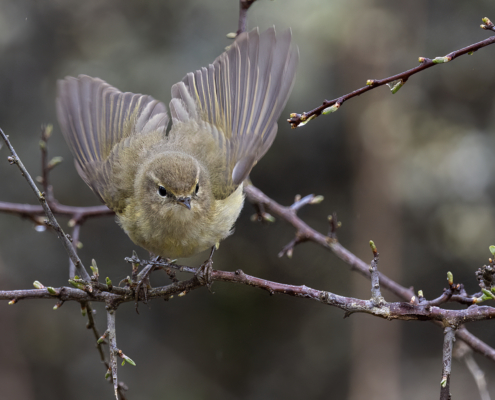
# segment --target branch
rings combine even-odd
[[[463,342],[460,342],[455,345],[454,350],[454,357],[460,360],[465,362],[475,381],[479,391],[481,400],[491,400],[491,398],[487,388],[487,382],[484,373],[478,365],[473,356],[473,350],[467,345]]]
[[[348,100],[380,86],[390,84],[392,93],[395,94],[407,81],[411,76],[424,70],[437,65],[449,62],[465,54],[470,54],[484,47],[495,43],[495,35],[491,37],[458,50],[452,52],[443,57],[437,57],[433,59],[422,57],[419,58],[420,65],[416,67],[398,74],[379,80],[368,80],[366,86],[333,100],[325,100],[322,105],[308,112],[303,112],[302,114],[292,113],[287,121],[290,123],[292,128],[296,128],[304,125],[321,114],[327,114],[338,110],[343,103]],[[482,18],[486,25],[482,25],[483,29],[495,31],[493,24],[487,24],[488,18]]]
[[[248,10],[251,6],[256,0],[239,0],[239,19],[237,35],[242,34],[240,33],[246,32],[247,28],[247,16]]]
[[[115,318],[115,309],[107,309],[107,329],[109,341],[110,366],[109,371],[111,374],[111,379],[113,383],[115,398],[116,396],[116,400],[119,400],[118,389],[117,364],[117,357],[118,351],[116,339]]]
[[[451,400],[450,387],[450,380],[452,360],[452,356],[453,344],[455,340],[455,330],[451,326],[447,326],[444,330],[443,360],[443,367],[441,385],[440,400]]]
[[[308,241],[312,241],[331,251],[339,258],[349,265],[351,268],[369,279],[370,278],[369,265],[357,257],[342,246],[335,237],[326,236],[316,231],[310,227],[293,213],[289,207],[284,207],[271,199],[258,189],[252,185],[248,185],[243,189],[249,201],[254,203],[258,206],[262,206],[273,214],[283,219],[294,227],[299,235],[303,235]],[[457,332],[457,336],[466,343],[474,350],[495,361],[495,350],[462,327]],[[392,293],[407,301],[411,300],[414,296],[414,292],[410,289],[402,286],[385,275],[380,273],[379,277],[381,287],[387,289]]]
[[[379,255],[376,247],[373,241],[370,241],[370,246],[373,252],[374,257],[370,265],[369,270],[371,277],[371,288],[372,300],[374,304],[378,306],[384,302],[384,298],[382,296],[380,288],[379,276],[378,267]]]
[[[21,172],[21,173],[25,178],[38,199],[48,219],[45,223],[53,228],[58,234],[70,258],[74,264],[79,275],[83,277],[84,279],[89,280],[89,276],[74,249],[71,243],[71,241],[68,235],[66,235],[58,223],[47,202],[45,197],[45,193],[40,192],[38,188],[20,159],[17,155],[12,145],[9,140],[7,135],[0,128],[0,134],[5,142],[10,151],[11,155],[7,160],[12,164],[16,164]]]
[[[48,202],[51,209],[54,214],[72,217],[76,221],[81,222],[92,217],[99,217],[105,215],[114,215],[114,212],[106,206],[98,206],[82,207],[62,205],[55,200]],[[44,215],[45,212],[43,207],[35,205],[15,203],[5,202],[0,202],[0,212],[3,212],[28,217]]]
[[[271,294],[280,294],[308,299],[339,308],[347,313],[366,313],[390,320],[425,320],[436,321],[445,324],[457,325],[464,323],[495,318],[495,308],[486,306],[475,306],[460,310],[452,310],[420,304],[413,302],[386,302],[381,297],[379,302],[375,299],[365,300],[342,296],[326,291],[308,287],[304,285],[298,286],[274,282],[245,274],[241,269],[234,272],[214,270],[211,273],[211,281],[238,283],[264,290]],[[167,267],[194,274],[192,279],[185,281],[174,282],[166,286],[153,288],[144,293],[131,286],[123,287],[116,287],[111,285],[104,285],[97,282],[86,282],[80,279],[68,280],[75,288],[66,287],[56,288],[50,287],[46,288],[38,282],[34,282],[37,289],[28,290],[0,291],[0,300],[9,300],[12,304],[24,299],[55,298],[61,301],[96,302],[105,302],[108,308],[115,310],[121,304],[136,300],[141,301],[147,301],[156,298],[171,299],[175,295],[182,297],[192,290],[208,285],[197,278],[197,269],[164,262],[140,261],[141,266],[152,264],[161,267]]]

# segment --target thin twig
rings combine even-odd
[[[239,19],[237,35],[242,34],[240,33],[246,32],[247,28],[247,16],[248,10],[251,6],[256,0],[239,0]]]
[[[482,20],[484,24],[481,25],[481,28],[487,30],[491,30],[495,32],[495,25],[486,17],[482,19]]]
[[[79,243],[80,230],[81,226],[79,223],[76,223],[72,231],[72,243],[74,250],[77,255],[77,250]],[[70,279],[73,279],[76,275],[76,269],[72,259],[69,259],[69,275]]]
[[[106,206],[96,206],[82,207],[62,205],[54,200],[50,202],[50,207],[54,214],[78,218],[77,219],[79,222],[93,217],[98,217],[106,215],[114,215],[114,212]],[[37,216],[45,214],[42,206],[26,204],[3,202],[0,201],[0,212],[3,212],[12,214],[16,214],[20,216]]]
[[[41,129],[41,139],[40,141],[42,174],[41,179],[42,186],[47,198],[47,200],[51,200],[51,190],[49,190],[49,184],[48,177],[49,173],[47,155],[48,157],[47,150],[47,143],[49,138],[51,134],[52,129],[51,125],[43,125]]]
[[[481,400],[491,400],[491,398],[487,388],[487,383],[484,371],[480,368],[478,364],[475,360],[473,356],[473,351],[468,345],[461,341],[455,344],[453,352],[454,357],[462,361],[464,361],[468,369],[472,375],[478,387],[479,392]]]
[[[452,356],[453,344],[455,340],[455,330],[450,326],[444,327],[443,361],[443,365],[441,385],[440,400],[451,400],[450,387],[450,379],[452,363]]]
[[[107,329],[108,333],[109,345],[110,365],[111,377],[113,384],[116,400],[119,400],[118,388],[119,388],[118,382],[117,369],[117,355],[118,351],[116,339],[115,318],[115,309],[111,308],[107,308]]]
[[[45,194],[40,191],[31,177],[29,173],[18,156],[9,140],[7,135],[0,128],[0,134],[5,142],[10,151],[11,155],[8,159],[11,164],[16,164],[21,172],[21,173],[25,178],[38,199],[48,219],[47,224],[53,228],[59,235],[65,248],[76,268],[77,273],[85,280],[89,280],[89,275],[86,271],[81,261],[75,251],[68,237],[58,223],[49,206],[45,198]]]
[[[416,67],[395,75],[379,80],[369,80],[366,86],[347,94],[333,100],[326,100],[318,107],[308,112],[303,112],[302,114],[292,113],[287,121],[290,123],[292,128],[304,125],[312,119],[322,114],[335,111],[346,101],[378,87],[391,83],[399,82],[401,86],[406,83],[409,78],[417,73],[434,66],[454,60],[456,58],[466,54],[470,54],[484,47],[495,43],[495,35],[491,37],[463,48],[452,52],[443,57],[439,57],[432,59],[420,57],[420,64]],[[397,91],[393,89],[393,94]],[[333,106],[335,108],[329,108]]]
[[[302,232],[310,240],[333,252],[339,258],[349,265],[353,269],[369,279],[370,276],[369,265],[344,248],[336,239],[324,235],[311,228],[288,208],[279,204],[267,196],[257,188],[252,185],[246,185],[244,191],[248,200],[256,204],[260,204],[273,214],[284,220],[293,226],[297,232]],[[457,336],[476,351],[495,362],[495,349],[491,347],[473,335],[462,326],[457,332]],[[407,301],[413,298],[414,292],[410,289],[402,286],[385,275],[380,272],[380,285],[399,297]]]

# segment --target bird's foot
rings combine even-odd
[[[209,257],[198,269],[196,273],[196,275],[201,284],[206,285],[210,291],[211,292],[212,281],[211,277],[213,269],[213,262],[212,258],[214,253],[216,249],[216,246],[213,246]]]
[[[156,267],[156,263],[160,261],[161,257],[159,256],[153,259],[148,265],[146,265],[136,277],[135,296],[136,312],[138,312],[138,302],[140,295],[141,290],[143,291],[144,299],[144,303],[147,303],[147,295],[148,291],[151,287],[149,278],[151,274]]]

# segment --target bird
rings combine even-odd
[[[277,133],[277,121],[292,91],[300,51],[292,42],[291,29],[277,33],[273,27],[261,33],[258,28],[239,34],[233,44],[209,65],[187,75],[171,89],[172,98],[169,105],[172,125],[168,131],[169,118],[165,104],[150,96],[119,91],[101,79],[83,75],[68,77],[57,82],[56,110],[61,131],[73,155],[78,173],[99,199],[115,212],[117,221],[133,242],[157,256],[171,259],[186,258],[210,248],[214,251],[221,241],[230,235],[244,203],[243,184],[254,166],[270,148]]]

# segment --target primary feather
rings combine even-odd
[[[253,167],[271,146],[277,131],[277,120],[285,105],[293,85],[298,58],[298,48],[291,45],[291,31],[287,30],[276,36],[274,27],[260,34],[257,29],[241,34],[227,51],[206,68],[187,74],[181,82],[173,85],[170,108],[173,125],[167,136],[166,131],[169,121],[165,105],[147,95],[123,93],[100,79],[82,75],[77,78],[69,77],[58,82],[57,114],[65,138],[75,157],[77,170],[88,185],[110,208],[116,211],[120,223],[134,242],[157,254],[172,257],[186,257],[213,245],[228,236],[243,204],[242,185]]]

